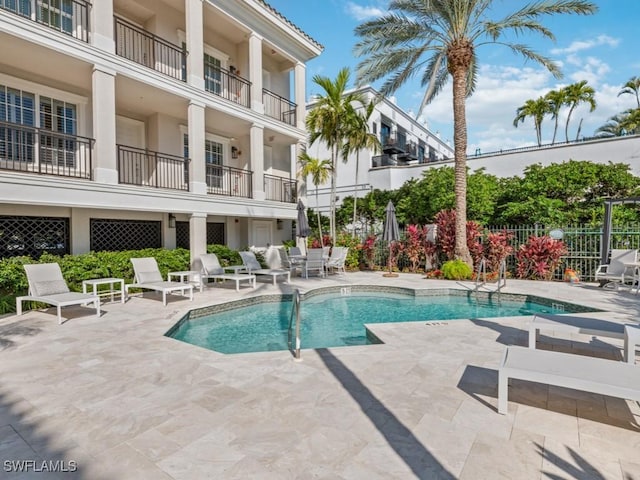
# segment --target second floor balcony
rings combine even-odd
[[[297,180],[265,174],[264,177],[264,188],[266,200],[288,203],[297,203]]]
[[[166,189],[182,190],[189,191],[188,174],[189,159],[164,153],[121,145],[117,145],[118,161],[118,183]]]
[[[209,194],[222,195],[236,197],[253,198],[252,187],[252,178],[253,172],[233,167],[213,164],[206,164],[206,178],[207,190]]]
[[[85,179],[92,179],[92,153],[93,139],[61,133],[45,129],[32,127],[20,124],[5,122],[0,122],[0,170],[7,170]]]

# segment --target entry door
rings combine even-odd
[[[138,185],[148,185],[150,177],[154,170],[155,165],[150,165],[150,161],[144,151],[128,151],[120,154],[118,161],[119,177],[126,183]],[[144,150],[146,146],[145,136],[145,124],[144,122],[121,116],[116,116],[116,144],[124,146]]]
[[[272,240],[272,221],[253,221],[253,228],[254,246],[260,248],[265,248],[273,243]]]

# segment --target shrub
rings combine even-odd
[[[216,244],[207,245],[207,253],[214,253],[218,258],[221,266],[225,267],[231,265],[242,265],[242,260],[240,254],[235,250],[231,249],[224,245]]]
[[[442,267],[442,273],[445,279],[454,280],[463,280],[470,279],[473,274],[472,268],[463,261],[459,259],[451,260],[444,263]]]
[[[561,262],[561,257],[567,253],[566,245],[561,241],[555,240],[548,236],[530,236],[526,244],[520,246],[516,255],[517,261],[517,274],[518,278],[529,279],[534,279],[551,280],[555,271],[559,266]]]
[[[367,268],[370,270],[374,270],[375,264],[375,250],[377,238],[375,235],[369,235],[365,240],[360,246],[364,262],[366,262]]]
[[[487,261],[487,273],[498,273],[501,262],[513,253],[513,248],[510,243],[514,236],[513,233],[505,230],[501,232],[489,233],[486,238],[486,242],[484,248],[484,256]]]
[[[455,210],[444,210],[437,213],[435,219],[437,226],[437,245],[444,259],[449,260],[453,259],[455,255],[455,222],[456,214]],[[479,240],[481,236],[481,229],[479,224],[474,221],[467,221],[466,227],[467,233],[467,245],[474,264],[477,264],[482,255],[483,248],[482,244]]]
[[[359,243],[357,238],[349,234],[345,233],[340,233],[336,240],[336,245],[349,248],[345,262],[345,267],[351,270],[358,269],[359,265]]]

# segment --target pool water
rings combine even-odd
[[[417,321],[427,321],[531,315],[538,312],[553,313],[568,313],[566,304],[550,306],[532,302],[481,299],[465,296],[446,295],[438,296],[418,296],[382,293],[355,292],[350,295],[322,294],[301,301],[301,348],[306,349],[381,343],[367,333],[364,324]],[[173,338],[226,354],[283,350],[288,350],[288,330],[292,307],[292,301],[282,301],[241,307],[185,321],[167,334]]]

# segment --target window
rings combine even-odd
[[[30,93],[0,85],[0,122],[5,122],[34,127],[35,123],[34,109],[35,105],[35,95]],[[32,163],[34,159],[34,132],[27,129],[12,128],[5,124],[0,124],[0,160],[16,161]]]
[[[391,134],[391,128],[390,126],[383,123],[381,124],[380,133],[380,138],[382,145],[383,145],[387,144]]]
[[[74,136],[76,132],[77,123],[76,106],[74,105],[47,97],[40,97],[40,128],[54,132]],[[40,162],[44,163],[73,168],[75,165],[75,154],[76,146],[74,140],[63,135],[49,135],[41,132],[40,136],[41,148],[41,155]]]
[[[210,92],[221,96],[223,92],[222,83],[222,72],[221,70],[222,66],[220,60],[206,53],[204,55],[204,75],[205,89]]]
[[[205,152],[206,174],[206,182],[209,187],[218,188],[222,188],[223,180],[223,169],[220,167],[223,165],[224,151],[223,144],[210,140],[205,140]]]
[[[0,0],[0,7],[26,17],[31,17],[32,8],[31,7],[31,0]]]
[[[418,159],[419,163],[425,163],[425,145],[423,144],[419,144],[418,149]]]
[[[73,0],[36,0],[37,10],[37,20],[52,27],[67,33],[72,33],[73,29]]]

